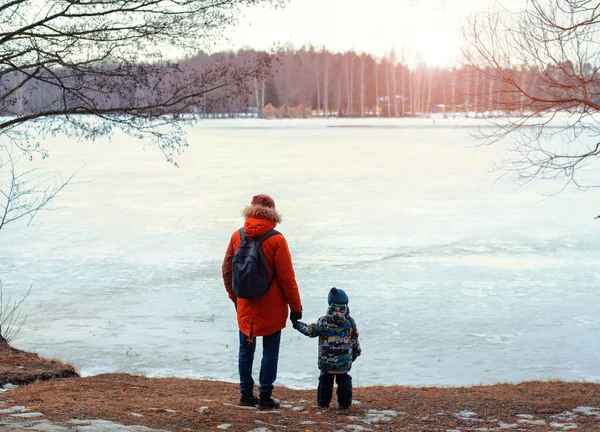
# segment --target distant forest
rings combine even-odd
[[[168,113],[193,112],[200,116],[265,116],[264,107],[270,105],[279,111],[279,116],[401,117],[426,115],[433,112],[444,114],[465,113],[477,115],[497,110],[518,111],[524,106],[524,101],[490,70],[478,70],[471,66],[447,68],[433,68],[422,63],[409,68],[403,58],[391,53],[380,59],[369,54],[352,52],[334,53],[309,47],[299,49],[286,49],[272,56],[270,72],[261,78],[244,78],[246,91],[231,97],[222,88],[214,91],[210,103],[200,106],[180,108],[173,106]],[[24,115],[59,105],[62,91],[43,79],[23,80],[23,72],[14,72],[1,77],[3,87],[10,89],[24,82],[8,101],[3,101],[2,115]],[[154,84],[157,92],[167,90],[179,75],[192,68],[201,69],[218,62],[229,62],[233,66],[246,64],[266,54],[251,50],[209,55],[201,53],[178,63],[161,65],[162,72]],[[110,102],[101,100],[105,95],[98,93],[88,95],[97,105],[126,106],[129,100],[153,99],[147,86],[139,89],[123,87],[116,93],[110,92]],[[535,72],[523,70],[515,75],[521,79],[523,86],[535,87]],[[105,86],[114,88],[119,86],[119,77],[115,76]],[[535,88],[529,88],[530,93],[535,94]],[[61,72],[56,69],[55,74],[59,76]],[[63,80],[69,80],[67,72]]]

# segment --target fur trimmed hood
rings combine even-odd
[[[242,212],[242,216],[245,218],[251,217],[262,218],[268,219],[272,221],[276,224],[282,223],[282,215],[274,208],[264,206],[256,205],[251,205],[245,207]]]

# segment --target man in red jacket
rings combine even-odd
[[[230,240],[222,267],[224,283],[229,296],[236,308],[240,342],[238,363],[240,379],[240,405],[257,406],[261,409],[277,408],[281,403],[272,397],[273,384],[276,379],[281,331],[285,327],[288,316],[288,306],[291,310],[290,318],[293,323],[302,318],[302,307],[291,256],[288,245],[283,235],[273,235],[262,242],[262,250],[272,281],[266,293],[258,299],[247,299],[237,298],[232,288],[232,259],[242,240],[239,230],[235,231]],[[271,231],[281,220],[281,216],[276,210],[274,200],[268,195],[261,194],[253,197],[251,204],[244,209],[243,214],[245,219],[244,232],[247,237],[257,238]],[[260,399],[254,393],[254,381],[252,377],[252,368],[256,344],[255,337],[263,336],[263,352],[259,380]]]

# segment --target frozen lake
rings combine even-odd
[[[335,286],[345,289],[361,335],[363,354],[353,366],[354,384],[460,385],[541,379],[600,381],[600,290],[600,221],[592,219],[600,213],[600,190],[568,190],[549,198],[562,184],[555,182],[535,182],[520,188],[490,169],[494,155],[490,148],[474,149],[460,121],[402,120],[331,120],[214,120],[202,122],[189,131],[190,147],[179,159],[179,170],[165,162],[160,152],[120,135],[109,141],[81,144],[59,137],[46,144],[52,156],[42,165],[68,174],[83,166],[76,181],[56,199],[55,211],[40,213],[31,226],[0,231],[0,274],[5,293],[17,297],[33,282],[33,289],[23,308],[29,317],[14,346],[73,363],[83,375],[114,371],[237,381],[237,332],[234,310],[221,281],[221,262],[231,233],[243,223],[239,213],[255,193],[272,194],[285,221],[279,226],[291,246],[307,322],[315,320],[325,312],[328,288]],[[288,327],[283,332],[278,383],[294,387],[317,387],[317,343]]]

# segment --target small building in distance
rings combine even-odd
[[[277,109],[270,103],[269,102],[262,110],[262,118],[266,118],[270,119],[275,117],[277,114]]]

